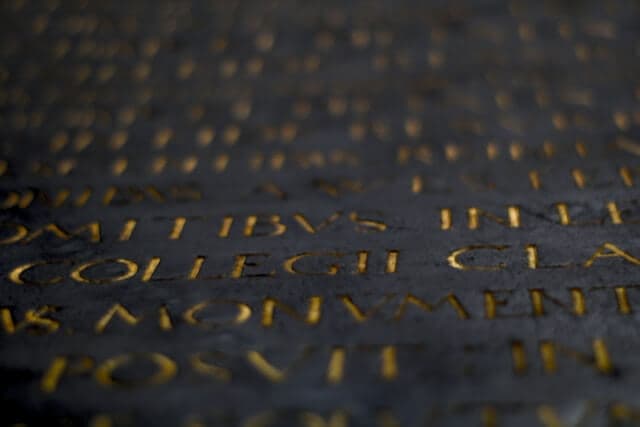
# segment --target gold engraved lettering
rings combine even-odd
[[[413,305],[427,312],[432,312],[447,303],[453,308],[460,319],[469,319],[470,315],[455,295],[451,293],[442,298],[435,304],[431,304],[410,294],[407,294],[400,304],[394,315],[394,319],[398,320],[402,319],[406,311],[408,305]]]
[[[142,282],[146,282],[151,281],[156,270],[160,263],[160,257],[152,257],[148,263],[146,267],[143,272],[141,279]]]
[[[594,339],[592,342],[593,356],[559,345],[551,341],[542,341],[540,344],[540,352],[544,370],[550,374],[554,374],[557,370],[556,356],[557,352],[561,352],[576,361],[593,367],[601,374],[609,375],[613,373],[614,369],[606,345],[602,339]]]
[[[111,170],[113,175],[118,176],[122,175],[126,170],[128,165],[128,163],[127,159],[123,157],[116,160],[112,165]]]
[[[286,377],[286,373],[270,364],[259,352],[255,351],[248,351],[247,354],[247,358],[250,363],[260,372],[267,378],[274,383],[283,382]]]
[[[113,418],[106,414],[97,414],[99,415],[92,416],[90,420],[89,421],[88,427],[113,427]]]
[[[284,313],[309,325],[317,325],[321,319],[321,311],[323,299],[319,296],[313,296],[309,298],[309,307],[306,316],[302,316],[294,309],[290,306],[279,301],[273,298],[266,298],[263,302],[262,318],[261,323],[263,327],[271,327],[274,322],[274,315],[276,307],[280,308]]]
[[[619,257],[631,263],[636,265],[640,265],[640,259],[634,257],[628,253],[624,251],[612,243],[606,242],[596,250],[596,251],[588,260],[584,262],[584,267],[588,268],[592,266],[596,260],[600,258]]]
[[[594,417],[596,409],[595,405],[591,402],[587,400],[586,405],[581,405],[581,412],[579,413],[574,412],[570,418],[572,421],[564,421],[552,406],[548,405],[540,405],[537,409],[537,417],[543,427],[567,427],[585,425],[588,421]]]
[[[538,265],[538,253],[536,245],[531,245],[531,244],[526,246],[527,257],[528,261],[528,267],[531,269],[536,269]]]
[[[384,346],[381,351],[381,375],[383,379],[387,381],[391,381],[397,378],[398,374],[398,370],[396,352],[396,348],[393,346]]]
[[[495,408],[491,406],[484,406],[482,409],[482,427],[498,427],[498,416],[497,412]]]
[[[173,222],[173,226],[170,233],[169,238],[171,240],[179,240],[181,236],[184,229],[185,223],[186,225],[187,219],[184,217],[176,217]]]
[[[614,426],[618,422],[627,422],[631,423],[640,421],[640,414],[637,409],[626,404],[622,403],[613,403],[609,409],[609,418]]]
[[[31,190],[27,190],[22,193],[16,192],[15,191],[9,192],[5,199],[0,206],[1,209],[8,209],[16,207],[24,209],[30,206],[35,198],[35,192]]]
[[[326,219],[316,226],[312,225],[303,214],[299,213],[294,214],[294,218],[300,225],[304,230],[310,234],[314,234],[332,224],[342,216],[342,212],[339,211],[334,213]]]
[[[504,290],[488,290],[484,291],[484,297],[485,317],[490,320],[498,317],[502,318],[517,317],[526,317],[527,313],[511,314],[502,314],[498,312],[498,307],[504,306],[508,305],[508,299],[497,299],[497,294],[510,295],[514,292],[510,289],[506,289]]]
[[[422,193],[424,190],[424,178],[418,175],[414,175],[412,178],[411,185],[411,192],[414,194]]]
[[[154,174],[161,174],[164,170],[167,165],[168,161],[166,156],[158,156],[153,159],[151,166],[151,169]]]
[[[301,271],[296,267],[296,263],[300,260],[306,258],[316,256],[326,256],[338,258],[344,256],[344,254],[333,252],[328,252],[324,253],[320,252],[305,252],[286,259],[283,264],[284,270],[291,274],[308,275],[327,275],[332,276],[337,274],[341,267],[337,264],[329,264],[325,270],[318,272]]]
[[[60,321],[43,316],[57,311],[57,307],[54,306],[44,305],[35,310],[31,309],[25,311],[24,320],[15,325],[12,314],[9,308],[0,308],[0,321],[4,329],[7,334],[13,334],[21,330],[25,329],[30,332],[38,334],[43,334],[54,333],[60,328]]]
[[[196,353],[190,357],[190,363],[195,372],[212,377],[221,382],[228,382],[232,379],[232,375],[231,371],[212,363],[207,362],[204,360],[206,356],[212,356],[218,358],[224,357],[220,352],[210,352],[208,353]]]
[[[418,161],[424,164],[430,164],[432,161],[432,153],[430,148],[426,145],[419,145],[414,148],[406,145],[402,145],[398,147],[396,158],[397,163],[401,165],[405,165],[413,158]]]
[[[475,266],[464,264],[458,260],[460,256],[469,252],[481,250],[503,251],[510,248],[509,246],[499,245],[471,245],[452,251],[447,259],[450,266],[456,269],[463,270],[493,271],[500,270],[506,268],[506,264],[500,263],[493,265]]]
[[[200,273],[202,269],[202,267],[206,259],[204,256],[197,256],[194,260],[194,262],[190,271],[189,272],[188,277],[187,275],[188,280],[196,280],[199,276]]]
[[[586,147],[584,143],[580,141],[577,141],[575,145],[576,152],[579,156],[583,158],[587,156],[587,151]]]
[[[570,263],[559,264],[553,265],[540,265],[539,260],[538,249],[537,245],[533,244],[528,244],[525,248],[527,256],[527,263],[529,269],[545,269],[566,268],[570,266]]]
[[[274,411],[265,411],[267,412],[260,413],[252,416],[243,421],[242,427],[268,427],[272,426],[275,421],[276,423],[276,415]],[[201,427],[200,425],[195,427]]]
[[[267,219],[253,215],[247,217],[243,233],[243,235],[247,237],[256,236],[270,236],[270,237],[282,235],[286,231],[287,227],[280,222],[280,215],[270,215],[265,218]],[[256,226],[260,225],[263,224],[274,228],[269,232],[255,233]]]
[[[40,390],[45,393],[51,393],[57,390],[63,375],[77,375],[89,373],[94,365],[94,360],[87,356],[80,356],[74,359],[71,364],[68,356],[56,356],[53,360],[49,367],[42,377],[40,384]]]
[[[133,219],[130,219],[125,222],[121,231],[118,238],[118,241],[126,241],[130,240],[135,229],[137,224],[137,220]]]
[[[486,153],[487,157],[489,160],[493,160],[497,158],[499,154],[499,149],[496,143],[495,142],[491,142],[487,144],[486,149]]]
[[[41,266],[61,264],[67,263],[64,261],[38,261],[21,265],[11,270],[8,276],[9,280],[13,283],[21,285],[25,284],[36,285],[49,285],[58,283],[64,279],[60,276],[56,276],[47,280],[43,281],[38,280],[38,281],[26,279],[23,277],[24,273],[31,270],[36,267]]]
[[[377,423],[377,427],[401,427],[400,423],[392,412],[388,410],[383,411],[376,415]]]
[[[349,215],[349,219],[353,222],[357,224],[356,231],[360,232],[364,232],[377,231],[379,232],[387,230],[387,226],[384,222],[360,217],[357,212],[351,212]]]
[[[111,186],[105,191],[105,193],[102,200],[103,205],[107,206],[110,205],[116,195],[118,191],[119,190],[115,187]]]
[[[225,324],[230,324],[239,325],[245,323],[251,317],[252,311],[250,307],[246,304],[238,301],[226,300],[209,300],[196,304],[185,311],[183,315],[186,322],[193,325],[199,325],[205,327],[214,327],[221,326]],[[210,321],[204,322],[197,318],[196,315],[208,307],[214,306],[215,305],[233,305],[237,310],[237,312],[231,320],[225,322],[219,321]]]
[[[368,266],[369,251],[358,251],[357,254],[357,273],[360,274],[364,274],[367,272]]]
[[[218,233],[218,237],[223,238],[228,238],[234,220],[233,217],[229,216],[225,216],[222,223],[221,227]]]
[[[507,225],[511,228],[520,228],[520,208],[517,206],[511,205],[507,207],[508,219],[504,219],[497,216],[474,207],[472,207],[467,210],[468,220],[468,228],[472,230],[479,229],[479,219],[481,215],[501,225]]]
[[[617,225],[622,224],[623,224],[623,222],[620,210],[618,208],[616,203],[612,201],[611,201],[607,203],[607,209],[609,213],[612,223]]]
[[[0,308],[0,320],[6,333],[11,334],[15,333],[16,331],[15,323],[10,309],[8,308]]]
[[[132,314],[128,309],[121,305],[122,304],[117,303],[112,306],[96,323],[94,328],[95,332],[99,334],[103,332],[106,328],[115,315],[127,324],[131,326],[135,326],[141,319]]]
[[[341,383],[344,376],[344,371],[346,355],[346,350],[342,347],[336,347],[332,349],[329,364],[327,369],[326,378],[328,383],[333,384],[337,384]]]
[[[586,177],[582,170],[577,168],[571,169],[571,173],[574,181],[576,185],[579,189],[583,189],[586,185]]]
[[[328,420],[318,414],[306,411],[300,415],[300,421],[302,427],[348,427],[348,415],[343,411],[336,411],[332,412]]]
[[[7,237],[0,239],[0,245],[7,245],[12,244],[18,242],[23,239],[27,236],[29,232],[27,228],[23,225],[19,224],[14,224],[2,223],[3,227],[9,227],[14,230],[13,234]]]
[[[621,167],[619,170],[619,174],[622,180],[624,185],[627,187],[633,187],[634,183],[634,181],[632,173],[629,167]]]
[[[167,307],[163,305],[159,308],[158,315],[158,322],[160,329],[164,331],[168,331],[173,329],[173,325],[171,316],[169,311]]]
[[[75,281],[80,283],[99,284],[113,283],[127,280],[135,276],[138,270],[138,266],[135,262],[121,258],[116,258],[112,259],[108,259],[88,262],[80,265],[72,270],[70,277]],[[125,267],[125,271],[112,277],[100,278],[87,278],[85,274],[86,271],[95,267],[110,264],[117,264]]]
[[[174,377],[177,371],[176,365],[174,361],[166,356],[159,353],[141,353],[137,354],[124,354],[107,359],[96,368],[94,375],[97,382],[102,385],[110,387],[133,388],[148,385],[156,385],[166,383]],[[156,372],[147,378],[132,380],[126,380],[117,378],[113,375],[116,370],[131,363],[137,359],[141,359],[151,361],[157,368]]]
[[[633,310],[629,301],[626,287],[620,286],[616,286],[614,290],[619,313],[626,315],[632,313]]]
[[[235,260],[233,268],[230,277],[236,279],[244,277],[266,277],[275,275],[275,271],[271,271],[267,273],[244,274],[244,270],[246,266],[251,267],[255,267],[261,265],[254,262],[249,262],[248,259],[255,257],[269,257],[269,254],[263,253],[248,253],[244,254],[239,254],[235,256]]]
[[[565,427],[565,423],[560,419],[553,407],[546,405],[541,405],[537,410],[538,418],[542,424],[546,427]]]
[[[399,251],[395,250],[387,250],[387,257],[386,262],[385,273],[390,274],[396,273],[397,272],[398,260]]]
[[[539,316],[545,316],[544,300],[547,300],[569,312],[577,316],[583,316],[586,312],[584,297],[583,292],[578,288],[574,288],[570,290],[572,301],[572,307],[567,306],[566,304],[546,294],[545,290],[541,289],[530,289],[529,291],[532,307],[532,314],[534,317]]]
[[[556,206],[559,218],[561,224],[566,226],[571,224],[571,220],[567,205],[564,203],[557,203]]]
[[[452,212],[450,208],[444,208],[440,209],[440,226],[441,230],[450,230],[452,227]]]
[[[368,320],[372,316],[374,315],[385,305],[392,299],[394,298],[394,295],[387,295],[384,297],[371,308],[365,312],[358,306],[353,302],[350,296],[346,295],[343,295],[339,297],[343,304],[347,310],[358,323],[362,323]]]
[[[298,358],[285,369],[281,369],[276,367],[268,361],[265,358],[259,351],[251,350],[246,353],[247,361],[259,372],[269,380],[274,383],[279,383],[284,381],[291,370],[310,355],[310,349],[306,348]]]
[[[515,374],[520,375],[525,373],[527,369],[527,362],[526,353],[523,344],[519,341],[511,341],[511,353],[513,364],[513,369]]]
[[[515,161],[521,160],[524,154],[524,150],[522,144],[518,143],[511,143],[509,147],[510,157],[511,155],[512,160],[517,160]]]
[[[63,229],[58,225],[54,223],[48,224],[30,233],[22,242],[27,243],[41,236],[46,232],[50,233],[55,236],[63,240],[68,240],[75,236],[88,231],[90,242],[96,243],[101,241],[101,231],[100,222],[94,221],[80,227],[73,231],[69,232]]]
[[[202,199],[201,191],[197,188],[187,185],[182,186],[176,185],[162,191],[153,186],[138,187],[132,186],[122,188],[113,186],[108,187],[103,196],[102,204],[106,206],[117,205],[127,205],[141,202],[147,200],[157,203],[165,203],[169,200],[178,201],[197,201]]]

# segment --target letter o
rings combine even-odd
[[[124,354],[105,360],[95,371],[94,375],[99,384],[111,387],[118,386],[128,388],[132,388],[147,385],[156,385],[166,383],[175,376],[177,369],[175,362],[165,355],[158,353],[142,353],[138,354]],[[130,362],[136,358],[142,357],[147,358],[153,362],[158,368],[157,372],[148,378],[141,380],[124,381],[114,379],[113,374],[115,370]]]
[[[132,278],[138,272],[138,266],[135,262],[121,258],[117,258],[115,259],[108,259],[84,263],[77,267],[71,272],[70,277],[77,282],[95,284],[102,284],[123,281]],[[115,263],[123,265],[126,267],[126,271],[117,276],[109,278],[100,278],[94,279],[85,277],[83,273],[87,270],[98,265],[107,263]]]
[[[184,318],[187,323],[194,324],[203,324],[200,320],[195,317],[198,312],[215,303],[227,303],[237,306],[238,312],[234,319],[229,323],[236,324],[241,324],[245,322],[250,318],[252,311],[250,307],[246,304],[241,302],[228,300],[212,300],[202,302],[195,305],[186,310],[183,315]]]

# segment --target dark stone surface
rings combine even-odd
[[[635,288],[627,289],[632,311],[621,315],[614,288],[638,283],[638,264],[622,257],[599,258],[588,268],[583,264],[606,242],[640,258],[636,177],[640,152],[639,3],[632,1],[353,1],[347,2],[241,1],[124,1],[6,0],[0,5],[1,266],[0,392],[2,425],[81,425],[342,426],[335,412],[342,409],[353,426],[489,426],[620,425],[637,424],[639,366]],[[95,371],[117,355],[161,353],[174,361],[178,372],[165,384],[124,387],[100,384]],[[115,258],[131,260],[140,268],[134,277],[117,283],[85,284],[69,278],[69,271],[85,262]],[[287,274],[283,261],[306,252],[343,252],[337,275]],[[277,308],[273,326],[261,326],[264,299],[277,298],[304,315],[312,296],[323,297],[321,321],[311,326]],[[431,303],[453,293],[469,313],[464,321],[446,304],[429,314],[412,305],[398,320],[399,301],[408,293]],[[468,230],[466,209],[474,206],[505,218],[507,205],[521,206],[521,227],[512,229],[483,218],[477,230]],[[470,264],[507,264],[500,271],[460,271],[446,261],[453,250],[472,245],[502,245],[505,250],[478,251],[461,259]],[[243,237],[246,217],[279,215],[288,230],[280,236]],[[571,289],[583,292],[587,310],[579,316],[545,298],[545,315],[530,314],[533,289],[542,290],[571,308]],[[83,354],[95,361],[85,372],[65,372],[54,392],[43,390],[42,381],[58,356],[76,368]],[[91,221],[101,221],[102,241],[33,232],[53,222],[67,233]],[[270,254],[244,273],[276,271],[273,277],[230,277],[236,254]],[[14,284],[7,276],[16,267],[33,261],[67,262],[34,269],[24,275],[35,282],[60,275],[58,284]],[[151,378],[154,366],[144,358],[115,371],[116,382]],[[194,369],[193,356],[202,353],[232,373],[227,383]],[[256,351],[277,367],[290,366],[283,382],[273,383],[250,363]],[[116,318],[99,334],[95,324],[117,302],[141,319],[134,326]],[[487,320],[486,291],[512,291],[501,312],[518,315]],[[60,326],[54,332],[21,323],[29,311],[47,305],[54,311],[42,315]],[[327,383],[327,366],[336,347],[347,351],[342,383]],[[594,340],[604,341],[612,364],[606,373],[594,368]],[[385,348],[395,348],[398,375],[385,381],[380,372]],[[315,234],[308,233],[293,216],[300,213],[316,225],[338,211],[342,216]],[[539,347],[546,342],[557,343],[556,372],[545,371]],[[525,247],[538,245],[541,265],[569,263],[565,268],[528,268]],[[223,273],[225,278],[188,280],[187,274],[197,256],[207,257],[201,276]],[[189,324],[185,311],[207,300],[224,301],[198,313],[205,326]],[[235,314],[228,301],[241,301],[252,309],[250,318],[240,325],[228,322]],[[162,258],[156,275],[173,280],[142,282],[142,271],[152,257]],[[522,342],[528,366],[520,373],[514,367],[512,344]],[[345,294],[372,318],[358,323],[344,305]],[[332,257],[301,260],[300,269],[323,271]],[[357,251],[370,251],[368,274],[355,274]],[[399,251],[397,273],[385,273],[385,257],[388,250]],[[162,306],[171,314],[174,329],[163,332],[157,319]],[[169,239],[175,216],[188,218],[180,239]],[[576,224],[561,226],[556,205],[564,202]],[[117,240],[128,219],[139,221],[129,242]],[[441,230],[441,208],[453,210],[453,229]],[[228,239],[217,236],[225,215],[235,219]],[[613,201],[622,211],[622,224],[613,223],[607,207]],[[92,275],[115,276],[121,266],[101,266]],[[402,161],[403,146],[423,156]],[[383,232],[361,222],[365,219],[387,224]],[[533,189],[529,176],[538,171],[542,187]],[[89,188],[90,198],[81,206],[72,205]],[[29,231],[13,244],[18,224]],[[581,361],[561,349],[566,347],[583,353]],[[8,312],[13,316],[17,331],[8,330]],[[419,190],[411,185],[419,176],[423,185]],[[70,199],[56,203],[66,189]]]

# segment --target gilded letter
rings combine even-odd
[[[310,234],[314,234],[330,225],[340,218],[343,213],[339,211],[332,214],[332,215],[316,226],[312,225],[308,220],[303,214],[299,213],[294,214],[294,218],[300,225],[304,230]]]
[[[427,312],[432,312],[447,303],[449,303],[455,311],[460,319],[468,319],[470,316],[456,296],[451,293],[440,299],[437,303],[433,304],[428,303],[410,294],[407,294],[395,312],[394,319],[399,320],[404,316],[408,305],[414,305]]]
[[[344,370],[346,355],[345,349],[342,347],[336,347],[332,349],[329,363],[326,374],[327,382],[331,384],[338,384],[342,381],[344,374]]]
[[[302,427],[348,427],[348,418],[347,414],[343,411],[336,411],[331,414],[328,420],[318,414],[311,412],[306,411],[301,414],[300,419]]]
[[[551,302],[555,305],[577,316],[583,316],[586,312],[584,297],[582,290],[578,288],[572,288],[570,290],[572,302],[572,307],[570,307],[566,304],[546,294],[545,290],[541,289],[530,289],[529,291],[532,307],[532,314],[534,317],[545,316],[544,301],[545,299]]]
[[[264,224],[271,226],[273,230],[269,232],[257,233],[255,231],[256,226],[263,224],[261,221],[263,218],[255,215],[251,215],[247,217],[243,233],[245,237],[258,236],[270,236],[268,237],[279,236],[284,234],[287,228],[285,225],[280,222],[280,215],[270,215],[266,217]]]
[[[275,275],[275,271],[273,271],[266,273],[244,274],[244,270],[246,266],[253,267],[261,265],[254,262],[249,262],[247,261],[249,257],[269,257],[269,254],[265,253],[247,253],[245,254],[239,254],[235,256],[234,266],[230,275],[230,277],[235,279],[245,277],[267,277]]]
[[[497,299],[496,294],[500,293],[510,295],[514,292],[510,289],[505,290],[488,290],[484,291],[485,315],[487,319],[494,319],[497,317],[525,317],[528,315],[526,313],[516,314],[502,314],[498,313],[498,307],[508,305],[508,299]]]
[[[248,362],[270,381],[274,383],[279,383],[284,381],[291,369],[307,358],[311,353],[309,347],[303,351],[302,355],[295,360],[290,366],[285,369],[281,369],[276,367],[268,361],[265,358],[260,352],[253,350],[248,351],[246,355]]]
[[[43,316],[58,311],[58,308],[54,306],[44,305],[35,310],[31,309],[25,311],[24,320],[16,324],[9,308],[0,308],[0,320],[7,334],[13,334],[23,329],[27,329],[30,332],[41,334],[54,333],[60,328],[60,321]]]
[[[165,355],[158,353],[142,353],[138,354],[123,354],[106,360],[96,368],[95,377],[98,383],[105,386],[112,387],[133,388],[146,385],[156,385],[166,383],[174,377],[177,371],[176,365],[174,361]],[[156,372],[147,378],[134,380],[127,380],[115,378],[113,374],[118,368],[127,365],[137,359],[145,359],[151,361],[157,368]]]
[[[594,339],[592,343],[593,352],[593,356],[588,355],[559,345],[551,341],[542,341],[540,344],[540,352],[545,372],[552,374],[557,371],[556,356],[556,352],[560,351],[574,360],[593,367],[601,374],[610,375],[615,371],[611,361],[606,345],[602,339]]]
[[[347,295],[343,295],[339,297],[348,311],[358,323],[362,323],[369,319],[373,315],[377,313],[382,307],[395,297],[394,293],[385,296],[377,303],[370,309],[365,312],[352,301],[351,297]]]
[[[209,352],[207,353],[197,353],[190,357],[190,361],[193,368],[198,373],[212,377],[222,382],[229,382],[232,377],[231,371],[212,363],[207,362],[203,359],[208,355],[218,358],[223,357],[222,353],[216,352]]]
[[[134,277],[138,270],[138,266],[135,262],[121,258],[114,259],[109,259],[87,262],[73,269],[70,276],[73,280],[80,283],[101,284],[120,282]],[[87,278],[84,274],[85,271],[94,267],[102,265],[103,264],[118,264],[125,267],[125,271],[113,277],[101,278]]]
[[[483,216],[501,225],[507,225],[511,228],[520,228],[520,208],[517,206],[511,205],[507,207],[508,218],[504,219],[475,207],[472,207],[467,210],[468,220],[468,228],[472,230],[478,229],[480,224],[480,216]]]
[[[309,325],[317,325],[321,319],[322,296],[312,296],[309,300],[309,307],[305,317],[302,316],[290,306],[283,303],[273,298],[266,298],[263,303],[262,324],[263,327],[270,327],[273,325],[274,319],[275,308],[278,307],[290,316],[299,320],[300,320]]]
[[[132,313],[119,303],[116,303],[96,322],[95,327],[95,332],[99,334],[103,332],[106,328],[115,315],[127,324],[131,326],[135,326],[139,322],[140,318],[136,317]]]
[[[364,218],[360,217],[357,212],[351,212],[349,215],[349,219],[357,225],[356,231],[361,232],[367,232],[374,231],[379,232],[387,230],[387,225],[383,222]]]
[[[251,317],[252,309],[246,304],[241,302],[228,300],[209,300],[197,304],[191,307],[184,312],[183,316],[186,322],[193,325],[199,325],[209,327],[214,327],[221,326],[225,324],[230,324],[237,325],[245,323]],[[219,304],[232,305],[238,310],[232,320],[224,322],[216,321],[210,321],[204,322],[196,317],[197,314],[206,308],[215,305]]]
[[[10,281],[13,283],[21,285],[25,284],[36,285],[48,285],[57,283],[63,280],[63,278],[59,276],[54,277],[45,281],[39,281],[26,279],[22,276],[27,272],[38,266],[43,266],[51,264],[65,264],[65,261],[38,261],[21,265],[11,270],[8,276]]]
[[[585,260],[584,266],[588,268],[591,267],[598,258],[620,257],[631,263],[636,265],[640,265],[640,259],[634,257],[628,253],[619,248],[615,245],[607,242],[600,246],[592,256],[586,261]]]
[[[318,272],[301,271],[297,268],[295,264],[301,259],[313,256],[329,256],[339,258],[343,256],[343,254],[335,252],[328,252],[324,253],[318,252],[317,253],[311,252],[305,252],[291,257],[285,260],[283,264],[284,269],[289,273],[293,274],[306,275],[329,275],[331,276],[337,274],[340,268],[339,264],[330,264],[326,270]]]
[[[70,365],[69,356],[56,356],[53,360],[49,367],[42,377],[40,384],[41,391],[45,393],[53,393],[57,388],[63,375],[76,375],[88,373],[94,365],[93,359],[87,356],[80,356],[75,360],[73,364]]]
[[[0,245],[7,245],[12,244],[18,242],[24,238],[28,235],[28,229],[23,225],[19,224],[7,223],[3,223],[2,226],[5,227],[11,227],[14,229],[13,234],[7,237],[0,239]]]
[[[88,232],[88,240],[93,243],[97,243],[101,241],[101,227],[99,221],[93,221],[72,231],[68,231],[54,223],[48,224],[32,232],[24,238],[23,243],[27,243],[45,234],[45,232],[50,233],[60,239],[64,240],[68,240],[85,232]]]
[[[461,255],[474,251],[483,250],[503,251],[509,248],[509,246],[499,245],[472,245],[470,246],[464,247],[451,252],[447,259],[450,266],[456,269],[463,270],[493,271],[500,270],[506,268],[506,264],[502,263],[486,266],[472,266],[461,263],[458,259]]]

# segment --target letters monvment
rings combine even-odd
[[[0,426],[131,427],[565,427],[640,426],[640,2],[633,0],[331,0],[318,2],[282,0],[0,0]]]

